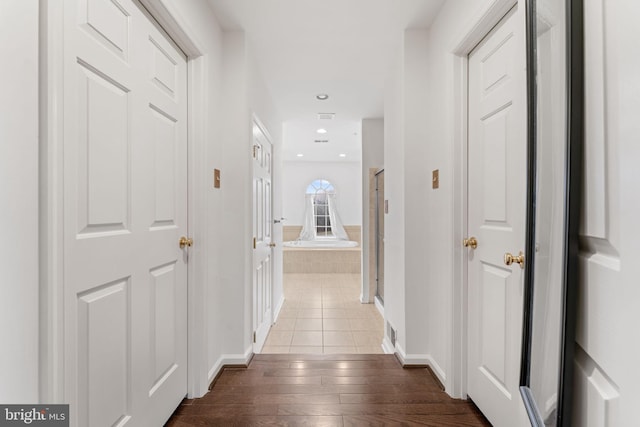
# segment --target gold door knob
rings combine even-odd
[[[179,244],[180,248],[189,247],[191,247],[193,244],[193,239],[182,236],[179,241]]]
[[[524,255],[522,251],[520,251],[518,256],[514,256],[510,253],[505,253],[504,258],[504,263],[508,266],[512,265],[514,263],[518,263],[522,269],[524,269],[524,265],[525,259]]]
[[[269,242],[269,247],[274,248],[272,247],[276,247],[276,243],[272,242],[270,244]]]
[[[478,245],[478,242],[476,238],[472,236],[473,237],[468,238],[463,240],[463,246],[466,247],[471,247],[472,249],[476,249]]]

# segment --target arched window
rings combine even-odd
[[[314,181],[308,186],[306,191],[307,197],[311,197],[313,201],[313,210],[314,222],[317,236],[333,236],[330,217],[329,202],[329,195],[335,194],[335,187],[328,181],[323,179],[319,179]]]

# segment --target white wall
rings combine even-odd
[[[374,168],[379,170],[384,168],[384,119],[380,118],[372,118],[370,119],[363,119],[362,124],[362,236],[362,276],[363,288],[361,297],[361,301],[369,302],[373,302],[375,291],[369,288],[370,279],[369,272],[369,253],[370,237],[369,233],[370,223],[369,219],[370,215],[370,196],[369,169]]]
[[[437,191],[431,188],[431,170],[439,167],[430,155],[427,142],[430,136],[430,128],[424,124],[428,113],[426,100],[430,94],[426,85],[430,65],[425,54],[427,47],[427,32],[423,30],[410,30],[405,32],[404,82],[406,91],[404,100],[405,154],[404,169],[405,213],[405,256],[406,340],[404,348],[408,355],[422,359],[430,357],[428,353],[431,349],[436,350],[439,346],[433,342],[433,319],[427,316],[434,315],[433,310],[439,310],[440,303],[437,299],[437,286],[427,287],[427,283],[437,284],[436,270],[425,267],[430,261],[422,248],[428,245],[431,249],[436,244],[431,237],[440,231],[431,227],[431,217],[438,215],[440,201],[448,186],[446,181]],[[444,360],[435,357],[430,361],[437,373]]]
[[[405,90],[404,83],[404,48],[402,44],[397,57],[391,66],[386,84],[384,114],[385,125],[384,134],[385,186],[385,200],[388,200],[388,212],[385,216],[385,255],[384,260],[385,282],[385,319],[397,332],[397,345],[403,347],[406,341],[405,318],[405,282],[404,257],[405,253],[404,182],[404,103]]]
[[[361,164],[357,162],[309,162],[305,161],[295,162],[286,161],[283,165],[283,179],[282,183],[283,199],[283,215],[286,219],[285,225],[302,225],[304,220],[305,195],[308,185],[316,179],[326,179],[334,185],[336,191],[337,209],[344,225],[362,225],[362,187]]]
[[[37,403],[39,399],[38,338],[39,307],[38,286],[38,96],[38,47],[39,27],[38,0],[5,0],[0,6],[0,39],[4,41],[0,47],[0,55],[4,59],[0,75],[3,82],[0,89],[0,198],[2,205],[0,212],[0,234],[4,242],[0,247],[0,269],[2,276],[0,283],[0,376],[0,403]]]
[[[447,314],[449,298],[446,279],[440,273],[450,267],[450,261],[438,251],[445,252],[450,243],[442,246],[449,230],[450,204],[447,198],[451,191],[450,180],[446,180],[447,168],[450,159],[443,160],[444,148],[433,149],[431,144],[446,144],[446,140],[433,140],[430,113],[432,94],[429,85],[429,74],[433,65],[428,56],[429,36],[427,30],[406,30],[402,37],[400,53],[387,88],[385,108],[385,198],[389,200],[389,213],[385,219],[385,316],[397,330],[397,349],[407,363],[429,363],[442,380],[446,379],[447,343],[443,338],[442,320]],[[430,189],[432,169],[440,169],[442,178],[439,190]]]
[[[239,31],[223,33],[222,79],[223,85],[222,96],[220,100],[222,125],[221,152],[221,177],[220,223],[210,225],[219,233],[216,241],[220,275],[220,283],[216,295],[215,306],[217,310],[215,326],[222,329],[222,354],[237,360],[252,349],[252,253],[251,242],[253,230],[251,221],[252,215],[251,165],[252,125],[253,114],[264,124],[276,147],[281,145],[280,120],[261,78],[244,33]],[[275,303],[281,299],[282,290],[281,283],[275,283]]]
[[[222,339],[224,354],[241,355],[250,346],[249,337],[251,325],[247,324],[245,300],[247,287],[249,286],[250,270],[247,264],[252,259],[249,245],[251,230],[250,225],[251,201],[248,195],[251,181],[250,158],[251,126],[247,85],[248,79],[246,65],[246,40],[243,32],[226,32],[223,36],[222,97],[220,101],[224,109],[220,117],[223,121],[221,136],[222,154],[220,161],[221,177],[221,219],[219,224],[212,224],[219,234],[220,242],[225,242],[217,253],[221,280],[216,306],[219,312],[218,319],[223,332]]]

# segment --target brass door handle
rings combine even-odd
[[[463,242],[463,246],[466,247],[471,247],[472,249],[476,249],[478,245],[478,242],[476,238],[472,236],[472,237],[464,239]]]
[[[182,236],[179,241],[179,244],[180,248],[189,247],[191,247],[193,244],[193,239]]]
[[[518,263],[523,270],[524,268],[525,258],[523,253],[524,252],[520,251],[518,256],[514,256],[510,253],[505,253],[504,258],[504,263],[508,266],[512,265],[514,263]]]
[[[269,242],[269,247],[274,248],[272,247],[276,247],[276,243],[272,242],[270,244]]]

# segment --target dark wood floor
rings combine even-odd
[[[270,354],[255,356],[247,369],[225,369],[210,392],[201,399],[184,401],[166,425],[172,427],[199,426],[386,426],[491,426],[471,402],[452,399],[444,392],[427,369],[403,369],[393,355],[304,355]]]

